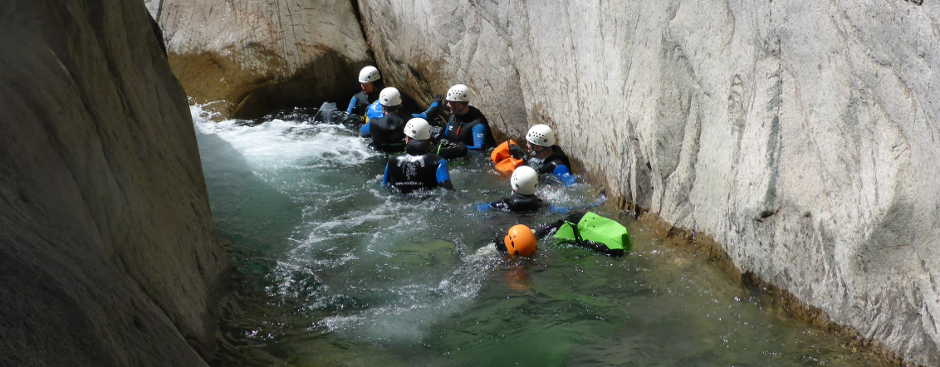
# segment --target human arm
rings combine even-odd
[[[370,129],[371,123],[367,122],[361,126],[359,130],[359,135],[362,137],[369,137],[371,134]]]
[[[355,109],[358,104],[358,98],[354,95],[351,99],[346,110],[346,115],[353,114],[355,110]]]
[[[453,186],[450,180],[448,167],[446,159],[440,159],[437,167],[436,174],[436,180],[439,185],[447,189],[453,189]]]
[[[577,180],[577,176],[571,174],[570,170],[566,164],[556,163],[552,172],[552,175],[559,179],[565,186],[571,186],[575,184]]]
[[[474,126],[472,130],[473,145],[467,147],[467,149],[474,150],[483,150],[485,147],[486,125],[481,123]]]
[[[503,198],[498,201],[487,203],[476,204],[476,210],[480,212],[487,212],[492,210],[496,210],[506,212],[511,211],[509,202],[512,199],[508,198]]]
[[[384,171],[382,182],[383,187],[384,186],[389,186],[389,182],[390,162],[387,161]]]
[[[438,98],[433,101],[426,110],[420,113],[413,114],[411,115],[413,118],[417,118],[428,119],[428,116],[438,109],[440,105],[440,99]]]

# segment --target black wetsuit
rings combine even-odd
[[[420,190],[429,190],[438,187],[452,188],[450,181],[446,160],[427,152],[430,147],[430,142],[413,140],[406,147],[406,154],[398,156],[388,160],[383,181],[385,185],[394,187],[404,194]]]
[[[532,157],[528,157],[526,160],[526,164],[536,170],[537,173],[542,174],[547,174],[555,173],[556,168],[562,165],[566,167],[570,170],[570,163],[568,158],[559,146],[554,145],[550,147],[551,153],[543,159]]]
[[[405,123],[405,119],[396,112],[389,112],[387,111],[383,117],[369,120],[370,130],[370,134],[372,138],[372,142],[371,146],[375,149],[387,153],[394,153],[401,152],[404,148],[404,135],[403,131]]]
[[[464,144],[467,148],[482,151],[495,146],[495,140],[492,135],[492,130],[489,125],[487,120],[480,110],[473,106],[469,106],[469,111],[465,114],[459,116],[453,113],[450,117],[443,133],[443,137],[452,142]],[[482,146],[477,145],[474,140],[473,131],[476,125],[482,125],[485,129],[483,139]]]
[[[377,81],[372,83],[374,84],[373,93],[369,94],[361,90],[357,93],[353,95],[347,108],[347,113],[362,116],[366,114],[369,105],[377,100],[380,92],[384,87],[380,81]]]
[[[534,231],[535,237],[541,240],[552,234],[559,228],[567,222],[573,224],[579,223],[585,212],[573,212],[565,218],[552,223],[536,226]],[[609,249],[606,245],[588,240],[582,239],[580,235],[577,231],[577,225],[573,226],[576,239],[572,243],[578,246],[590,249],[612,256],[624,256],[624,249]],[[495,247],[501,252],[506,252],[505,244],[502,240],[504,233],[500,232],[494,237]]]
[[[511,196],[489,204],[491,208],[503,211],[520,212],[531,212],[536,211],[541,208],[543,204],[542,200],[535,195],[525,195],[514,191]]]

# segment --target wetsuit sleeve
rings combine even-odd
[[[429,106],[426,110],[420,113],[410,115],[414,118],[419,118],[428,119],[428,115],[432,114],[435,110],[436,111],[440,104],[439,100],[434,100]]]
[[[552,233],[564,224],[565,220],[559,220],[552,223],[537,226],[535,230],[535,234],[538,239],[542,239]]]
[[[535,229],[535,234],[538,239],[541,239],[551,234],[567,222],[574,223],[578,223],[581,219],[586,213],[585,211],[575,211],[566,216],[565,218],[552,223],[537,226]]]
[[[454,189],[450,181],[448,165],[446,159],[440,159],[437,167],[436,174],[436,180],[439,185],[448,189]]]
[[[440,106],[440,101],[439,99],[435,99],[423,113],[426,115],[429,115],[436,111]]]
[[[351,99],[346,110],[346,114],[351,114],[355,111],[354,110],[358,103],[358,98],[354,95]]]
[[[478,204],[476,207],[477,211],[482,212],[487,212],[493,210],[497,210],[506,212],[510,211],[510,207],[509,203],[511,198],[504,198],[495,202]]]
[[[561,164],[555,164],[552,174],[562,182],[566,186],[573,186],[576,182],[576,176],[570,173],[568,166]]]
[[[382,186],[388,186],[388,176],[389,164],[390,166],[391,162],[385,162],[385,172],[386,173],[382,174]]]
[[[368,137],[372,134],[370,134],[370,130],[371,123],[365,123],[360,127],[359,131],[359,135],[362,137]]]
[[[485,125],[481,124],[478,124],[473,127],[472,131],[473,145],[471,146],[467,146],[467,149],[474,150],[480,150],[484,149],[486,140],[485,138],[487,130]]]

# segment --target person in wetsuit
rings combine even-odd
[[[505,237],[501,237],[501,233],[497,233],[494,241],[496,249],[500,252],[507,252],[512,257],[518,250],[529,250],[529,254],[534,254],[537,241],[551,236],[556,240],[582,247],[603,253],[610,256],[622,256],[632,248],[628,230],[624,226],[614,220],[600,216],[592,212],[579,211],[571,213],[564,218],[552,223],[537,226],[534,230],[522,225],[513,226]]]
[[[569,159],[556,142],[555,134],[549,126],[543,124],[539,124],[531,127],[526,135],[527,147],[527,151],[522,155],[526,165],[533,168],[539,174],[550,174],[559,180],[567,187],[576,183],[576,177],[571,172]],[[522,152],[517,148],[510,149],[514,156],[519,156]]]
[[[538,186],[538,175],[535,170],[527,166],[519,166],[513,173],[510,180],[512,191],[510,196],[494,202],[481,204],[477,205],[477,210],[483,212],[494,210],[509,212],[533,212],[539,210],[543,205],[543,201],[535,195],[537,184]]]
[[[345,112],[348,115],[354,115],[363,117],[367,116],[367,112],[381,113],[381,104],[373,103],[378,100],[380,91],[384,88],[379,71],[376,67],[370,65],[362,68],[359,73],[358,79],[361,90],[352,96]],[[375,117],[381,117],[380,115]]]
[[[485,116],[475,107],[469,105],[469,88],[463,84],[456,84],[449,89],[445,98],[445,104],[452,113],[446,126],[443,130],[441,138],[449,142],[465,146],[469,150],[484,151],[496,145],[495,141]],[[454,157],[466,155],[466,151],[462,152],[458,149],[454,149]]]
[[[395,153],[400,152],[405,148],[404,140],[405,136],[403,132],[405,121],[400,112],[400,109],[402,101],[400,93],[397,88],[391,87],[387,87],[380,92],[378,103],[382,105],[383,112],[381,117],[375,118],[370,118],[363,128],[367,131],[362,136],[370,136],[372,139],[371,147],[379,151],[386,153]]]
[[[394,188],[403,193],[408,193],[421,190],[429,190],[439,187],[453,189],[446,160],[429,152],[431,145],[430,125],[426,120],[419,118],[410,119],[404,129],[406,148],[406,154],[395,157],[387,161],[383,178],[383,185]]]

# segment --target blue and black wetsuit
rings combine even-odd
[[[427,152],[430,148],[430,143],[426,141],[420,141],[414,140],[407,145],[405,154],[389,159],[386,165],[383,180],[383,185],[396,188],[403,193],[408,193],[420,190],[428,190],[440,187],[452,189],[446,160]]]
[[[543,201],[535,195],[527,195],[516,192],[513,192],[510,197],[502,199],[498,201],[486,204],[487,208],[488,209],[511,212],[533,212],[539,210],[543,205]],[[478,209],[485,209],[482,207]]]
[[[365,116],[369,106],[378,100],[379,93],[385,86],[379,81],[373,82],[373,93],[368,94],[361,90],[352,97],[347,107],[346,112],[348,114],[353,114],[361,116]]]
[[[564,185],[569,186],[576,183],[576,177],[571,172],[569,159],[559,146],[553,145],[551,148],[551,153],[543,159],[532,157],[527,158],[525,164],[533,168],[540,174],[551,174],[560,180]]]
[[[443,131],[443,138],[453,142],[465,144],[466,149],[483,151],[496,145],[486,117],[475,107],[469,105],[469,111],[463,115],[451,115],[446,127]]]
[[[369,121],[383,117],[385,115],[383,106],[377,101],[376,101],[371,104],[367,106],[366,111],[367,122],[360,127],[359,132],[360,136],[365,137],[371,136],[371,129]]]
[[[395,153],[403,151],[405,147],[404,140],[404,132],[405,120],[396,112],[390,112],[377,119],[370,119],[366,125],[369,126],[372,141],[371,146],[377,150],[387,153]]]

